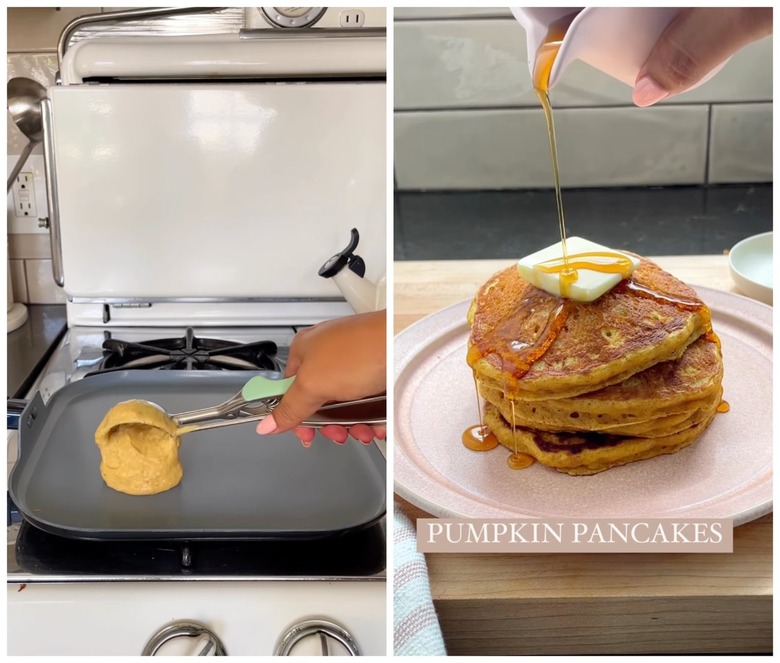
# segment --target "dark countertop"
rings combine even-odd
[[[746,237],[772,230],[772,184],[707,187],[618,188],[610,189],[564,189],[562,193],[568,235],[583,237],[615,249],[627,249],[642,255],[676,255],[721,254]],[[517,259],[559,241],[556,205],[553,190],[515,190],[509,191],[439,192],[397,192],[395,199],[395,260]]]
[[[65,305],[28,305],[29,318],[23,326],[16,330],[7,334],[7,398],[23,398],[28,390],[33,379],[37,374],[56,343],[64,332],[67,326]]]

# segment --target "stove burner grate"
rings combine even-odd
[[[142,343],[136,343],[108,338],[103,343],[103,360],[99,369],[91,374],[130,369],[161,370],[266,370],[281,371],[282,367],[277,357],[277,345],[271,341],[261,341],[253,343],[239,344],[224,340],[196,337],[192,328],[188,328],[184,337],[152,340]]]

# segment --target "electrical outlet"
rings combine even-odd
[[[22,172],[17,177],[12,187],[15,216],[23,218],[28,217],[33,218],[37,218],[37,211],[34,186],[34,180],[32,172]]]
[[[340,13],[339,18],[340,26],[346,28],[358,28],[363,26],[365,21],[365,15],[363,11],[355,9],[347,9]]]

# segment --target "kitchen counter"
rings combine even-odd
[[[7,398],[24,398],[34,377],[67,327],[66,310],[65,305],[28,305],[29,318],[23,326],[7,335]]]
[[[433,596],[449,655],[576,654],[765,653],[772,652],[772,514],[735,528],[733,554],[426,554]],[[489,276],[508,264],[508,260],[395,262],[395,334],[418,319],[454,303],[469,299]],[[657,263],[686,282],[734,292],[725,255],[654,257]],[[431,516],[396,495],[396,502],[412,520]]]

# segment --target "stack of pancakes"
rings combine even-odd
[[[710,328],[710,312],[693,290],[651,262],[643,258],[632,276],[590,304],[560,299],[527,283],[514,265],[494,275],[476,294],[467,316],[471,327],[468,358],[485,401],[484,422],[501,444],[514,451],[530,454],[543,464],[573,475],[588,475],[637,460],[675,452],[692,443],[709,425],[721,401],[723,368],[719,341]]]

